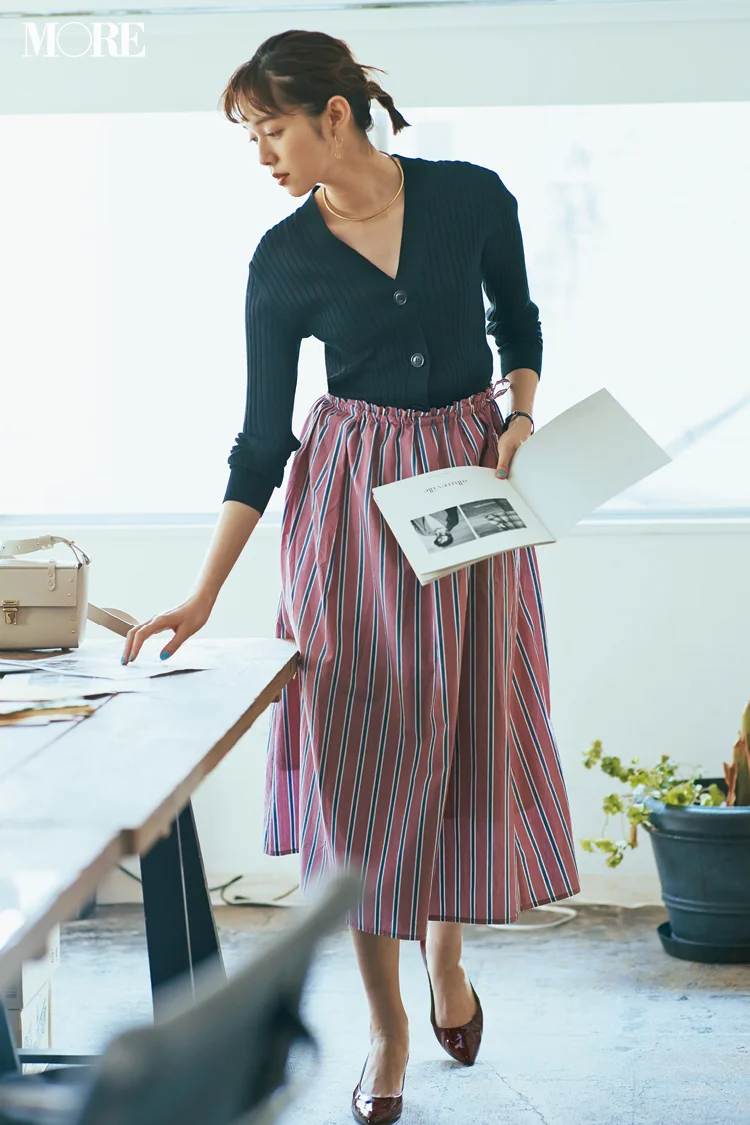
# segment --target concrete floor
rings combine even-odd
[[[665,1125],[750,1125],[750,966],[711,966],[677,960],[663,952],[655,927],[667,917],[664,909],[579,906],[578,916],[567,924],[533,933],[481,926],[465,926],[464,962],[484,1006],[486,1033],[474,1068],[456,1065],[440,1048],[429,1025],[429,993],[417,943],[402,943],[402,990],[410,1019],[411,1049],[404,1094],[403,1125],[512,1125],[638,1125],[649,1120]],[[152,1019],[142,911],[139,906],[98,907],[94,917],[64,926],[61,963],[53,982],[53,1045],[65,1049],[98,1050],[121,1028]],[[283,1115],[283,1125],[339,1125],[351,1120],[350,1099],[367,1051],[367,1010],[349,933],[343,928],[323,944],[306,992],[303,1015],[322,1047],[322,1064],[304,1104],[296,1103]],[[216,907],[226,966],[230,974],[250,958],[257,943],[287,922],[288,909]],[[552,920],[541,911],[525,915],[522,922]]]

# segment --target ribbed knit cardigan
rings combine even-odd
[[[246,299],[247,389],[244,424],[229,455],[230,477],[223,500],[238,500],[263,513],[275,487],[280,487],[288,458],[301,445],[291,428],[301,339],[312,336],[324,343],[328,392],[346,399],[361,399],[377,405],[423,409],[446,405],[488,387],[493,376],[493,358],[487,335],[494,337],[503,376],[520,367],[534,369],[541,378],[542,334],[538,307],[530,298],[517,201],[494,170],[462,160],[432,160],[396,154],[404,170],[404,215],[398,271],[394,279],[331,232],[315,200],[316,185],[301,206],[263,235],[249,265]],[[491,305],[485,313],[482,286]]]

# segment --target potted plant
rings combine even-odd
[[[699,771],[680,777],[678,764],[665,753],[651,770],[640,765],[637,757],[626,767],[618,757],[604,757],[601,740],[596,740],[584,755],[584,765],[588,770],[599,764],[604,773],[630,786],[630,793],[608,795],[603,802],[605,817],[621,813],[631,825],[627,839],[589,838],[578,841],[586,852],[604,852],[609,868],[620,865],[628,849],[638,847],[638,827],[643,826],[650,836],[669,920],[657,928],[664,949],[672,956],[700,962],[750,963],[750,702],[744,710],[731,764],[724,763],[724,778],[701,777]]]

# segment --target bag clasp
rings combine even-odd
[[[4,624],[9,625],[17,625],[17,613],[20,601],[11,599],[3,599],[1,603],[2,607]]]

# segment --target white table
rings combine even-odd
[[[96,712],[74,722],[54,722],[42,727],[0,727],[0,986],[41,950],[54,924],[69,919],[93,896],[99,883],[124,857],[140,855],[149,964],[155,1006],[160,987],[208,959],[221,957],[190,796],[296,673],[300,656],[293,642],[274,638],[201,640],[201,651],[213,655],[214,668],[157,677],[153,691],[117,694],[99,701]],[[28,1061],[78,1061],[83,1059],[51,1051],[15,1051],[4,1010],[0,1008],[0,1075]],[[111,642],[113,660],[119,660],[123,642],[118,638]]]

